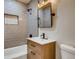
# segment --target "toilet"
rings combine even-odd
[[[61,58],[64,59],[75,59],[75,48],[71,46],[63,44],[60,45],[61,51]]]

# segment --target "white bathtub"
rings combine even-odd
[[[11,48],[8,48],[4,50],[4,59],[15,59],[19,57],[27,54],[27,45],[23,45],[15,47]]]

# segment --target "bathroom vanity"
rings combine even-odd
[[[28,50],[27,59],[55,59],[55,45],[56,41],[52,40],[47,39],[49,40],[38,38],[40,37],[35,37],[31,38],[27,38],[27,45],[28,49],[27,47]]]

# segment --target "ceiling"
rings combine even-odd
[[[32,0],[16,0],[26,4],[30,2]]]

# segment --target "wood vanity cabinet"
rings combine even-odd
[[[42,45],[38,43],[34,42],[30,40],[27,40],[27,45],[28,49],[27,47],[28,50],[27,59],[55,59],[55,42],[53,42],[46,44]]]

